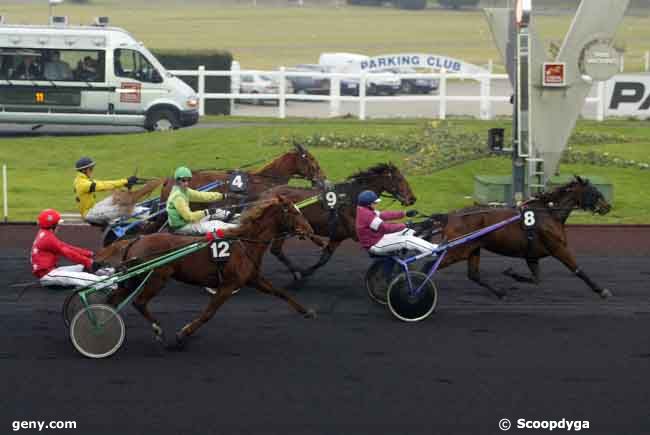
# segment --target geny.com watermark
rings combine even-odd
[[[46,428],[46,430],[53,429],[76,429],[77,427],[76,421],[48,421],[50,422],[42,421],[12,421],[12,430],[16,432],[23,429],[38,429],[39,432]]]
[[[560,420],[529,420],[522,418],[516,420],[516,429],[532,429],[552,431],[554,430],[579,431],[590,428],[590,424],[589,421],[572,420],[568,420],[564,418]],[[511,421],[506,418],[502,418],[498,424],[499,428],[503,431],[507,431],[511,429],[512,425]]]

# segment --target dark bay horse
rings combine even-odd
[[[247,201],[255,201],[261,193],[275,186],[287,184],[292,177],[296,176],[304,178],[315,183],[325,180],[326,176],[313,155],[301,145],[295,144],[295,149],[287,152],[278,157],[260,169],[253,171],[243,171],[248,177],[248,187],[244,193]],[[227,192],[230,188],[228,181],[233,171],[200,170],[193,173],[190,187],[195,189],[215,181],[223,181],[224,183],[213,191]],[[174,180],[170,178],[166,180],[161,192],[161,203],[165,202],[174,184]]]
[[[539,259],[550,256],[556,258],[580,278],[595,292],[604,298],[611,296],[611,292],[592,281],[578,266],[574,256],[567,246],[567,238],[564,225],[570,214],[575,209],[586,210],[603,215],[609,212],[611,208],[598,189],[587,180],[576,176],[574,180],[550,192],[543,193],[521,205],[524,215],[527,210],[534,212],[531,229],[525,229],[523,219],[474,241],[451,249],[441,263],[440,268],[462,261],[468,261],[468,278],[488,289],[499,297],[503,297],[506,293],[495,288],[480,277],[480,250],[484,249],[501,255],[525,259],[533,277],[520,276],[509,269],[503,273],[521,282],[540,283]],[[443,231],[444,239],[451,240],[502,221],[522,212],[518,209],[503,207],[494,208],[472,207],[452,212],[447,215],[435,215],[436,220],[446,222]],[[428,270],[428,264],[422,268]]]
[[[187,338],[212,317],[219,307],[225,303],[237,289],[248,285],[264,293],[271,294],[284,300],[299,313],[309,318],[315,317],[315,311],[306,309],[283,290],[276,288],[261,275],[262,259],[269,245],[275,240],[292,235],[307,237],[313,235],[313,230],[305,218],[292,202],[281,196],[276,196],[263,204],[249,209],[242,216],[240,227],[226,230],[224,237],[216,241],[229,240],[226,261],[218,265],[214,262],[214,249],[208,247],[188,255],[155,270],[133,303],[137,310],[150,322],[156,338],[164,343],[164,333],[159,323],[149,311],[147,305],[162,289],[170,278],[193,285],[214,288],[216,292],[200,316],[184,326],[176,335],[176,345],[181,347]],[[132,241],[125,240],[117,242],[101,251],[97,257],[112,264],[123,262],[132,264],[154,258],[161,254],[204,239],[203,237],[180,236],[167,233],[158,233],[144,236]],[[140,283],[139,278],[135,278],[112,293],[108,304],[117,305]]]
[[[357,240],[355,225],[357,195],[364,190],[371,190],[381,196],[384,192],[405,206],[414,204],[416,199],[407,180],[394,164],[379,164],[348,177],[345,181],[334,186],[337,193],[346,199],[340,201],[341,206],[334,211],[330,211],[322,202],[318,202],[301,209],[317,235],[329,237],[329,242],[322,251],[318,262],[305,270],[299,270],[284,254],[282,250],[284,240],[278,240],[272,244],[271,251],[291,272],[296,278],[298,274],[305,276],[311,275],[319,268],[326,264],[340,244],[346,239],[351,238]],[[261,198],[280,194],[297,203],[307,198],[322,194],[322,190],[291,187],[292,186],[280,186],[267,191]]]

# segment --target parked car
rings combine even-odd
[[[330,79],[322,77],[300,76],[294,76],[288,75],[287,78],[291,83],[295,94],[330,94]],[[292,72],[310,72],[325,73],[330,72],[330,68],[316,64],[301,64],[292,68],[288,68],[287,71]]]
[[[368,56],[350,53],[322,53],[319,58],[319,65],[330,67],[333,72],[348,73],[353,73],[357,74],[361,72],[361,63],[369,58]],[[391,71],[369,71],[370,75],[367,79],[366,86],[366,91],[367,95],[375,95],[384,94],[393,95],[399,91],[401,84],[399,79]],[[359,91],[359,79],[341,79],[341,95],[358,95]]]
[[[275,94],[279,93],[279,82],[271,76],[258,74],[241,74],[240,79],[240,93],[261,94]],[[280,100],[274,99],[269,99],[247,98],[240,101],[249,102],[253,104],[263,104],[267,101],[278,104]],[[285,93],[289,94],[293,92],[293,88],[290,82],[287,79],[286,84]]]
[[[428,94],[437,91],[439,88],[439,80],[431,78],[401,78],[400,92],[406,94]],[[413,74],[419,72],[412,68],[404,67],[397,69],[391,69],[390,71],[397,74]]]

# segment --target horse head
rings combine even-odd
[[[278,204],[281,208],[281,213],[280,222],[283,227],[283,231],[292,234],[294,234],[302,238],[306,237],[310,237],[314,235],[314,230],[306,218],[297,206],[287,198],[281,195],[276,195]]]
[[[611,209],[611,205],[606,200],[602,194],[588,179],[584,179],[576,175],[571,185],[571,189],[574,193],[577,207],[601,215],[607,214]]]
[[[405,206],[410,206],[416,202],[416,198],[411,189],[410,185],[399,169],[393,163],[382,163],[360,172],[350,177],[349,180],[354,180],[364,185],[364,189],[374,190],[378,195],[386,192]]]
[[[297,174],[315,183],[326,179],[326,175],[313,155],[301,144],[294,142],[294,146],[295,150],[291,153],[295,160],[295,170]]]

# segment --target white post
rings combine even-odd
[[[620,73],[623,73],[625,68],[625,61],[624,54],[622,53],[620,53]]]
[[[492,61],[491,59],[488,64],[488,68],[489,76],[480,78],[480,119],[484,120],[488,120],[492,119],[491,100],[490,101],[491,87]]]
[[[205,101],[204,97],[205,93],[205,66],[201,64],[198,68],[198,85],[199,107],[199,115],[204,117],[205,113]]]
[[[447,78],[446,69],[442,68],[441,73],[439,91],[440,100],[439,107],[439,119],[444,120],[446,119],[447,105],[446,96],[447,98]]]
[[[605,88],[606,82],[600,81],[597,86],[597,96],[598,100],[597,105],[597,116],[596,114],[597,121],[601,122],[604,121],[605,117],[606,103],[607,105],[605,94]]]
[[[341,81],[339,76],[330,79],[330,98],[331,96],[330,105],[330,117],[338,117],[340,114],[340,91]]]
[[[362,71],[360,78],[358,91],[359,97],[359,120],[366,120],[366,89],[367,75],[365,71]]]
[[[8,222],[8,205],[7,182],[7,168],[6,164],[3,164],[2,170],[3,186],[3,205],[4,215],[3,213],[5,223]]]
[[[280,69],[279,97],[278,105],[279,111],[279,118],[284,119],[286,118],[286,69],[283,65]]]
[[[645,67],[644,71],[646,72],[650,72],[650,51],[646,51],[645,54]]]

